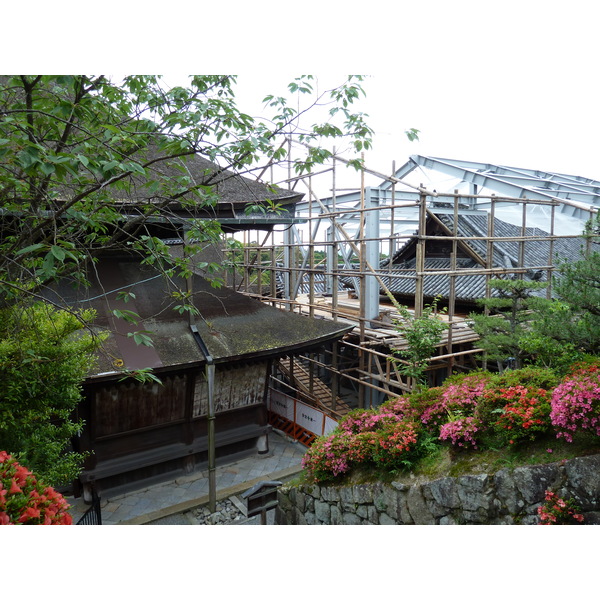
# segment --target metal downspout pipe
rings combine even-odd
[[[206,359],[206,365],[205,370],[208,388],[207,394],[208,398],[208,462],[209,484],[209,510],[214,513],[216,509],[216,485],[215,452],[215,420],[214,397],[214,389],[215,367],[213,359],[208,350],[195,324],[189,324],[194,338]]]

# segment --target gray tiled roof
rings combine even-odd
[[[552,246],[549,239],[538,240],[532,239],[523,241],[523,262],[519,264],[521,241],[494,241],[493,248],[492,267],[509,269],[523,266],[531,269],[525,273],[525,279],[544,281],[548,279],[548,271],[539,268],[545,266],[556,265],[563,261],[579,260],[586,241],[580,238],[556,238]],[[392,293],[399,296],[411,296],[415,295],[416,281],[415,236],[392,257],[392,267],[390,268],[389,259],[382,261],[380,275],[383,282]],[[471,301],[485,296],[486,282],[485,274],[466,274],[455,277],[455,296],[458,301]],[[485,238],[488,234],[487,215],[459,215],[457,223],[458,237]],[[483,239],[467,239],[459,241],[476,254],[457,259],[457,269],[484,268],[487,251],[487,241]],[[425,274],[424,279],[424,297],[429,298],[440,297],[449,298],[451,277],[445,274],[429,275]],[[521,227],[494,218],[494,238],[523,237]],[[425,270],[436,271],[451,270],[450,256],[425,256]],[[542,237],[547,238],[549,233],[537,228],[526,228],[524,236],[533,238]],[[434,216],[450,231],[453,227],[453,215],[439,214]],[[349,286],[354,278],[348,277],[344,279]],[[545,295],[545,290],[540,290],[539,295]],[[477,256],[483,261],[478,263]],[[429,217],[431,223],[433,218]]]

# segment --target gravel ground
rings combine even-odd
[[[221,500],[216,503],[216,511],[212,514],[207,506],[198,507],[186,512],[172,515],[147,524],[151,525],[260,525],[260,516],[246,517],[245,508],[241,500],[236,497]],[[267,524],[274,524],[274,510],[267,512]]]

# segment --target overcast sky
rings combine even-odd
[[[440,70],[421,81],[417,78],[406,78],[407,71],[416,71],[416,65],[410,65],[403,77],[380,73],[368,77],[363,86],[367,97],[356,106],[370,115],[368,121],[375,130],[374,148],[366,154],[366,164],[376,171],[391,173],[393,160],[398,168],[413,154],[499,164],[509,166],[579,175],[600,180],[598,96],[566,80],[541,88],[523,83],[531,74],[520,72],[490,83],[490,71],[460,74],[470,70],[468,65],[453,65],[453,73]],[[240,107],[244,109],[246,100],[250,106],[265,95],[282,89],[284,76],[260,76],[260,86],[252,74],[244,73],[239,77]],[[409,142],[403,132],[411,127],[420,130],[419,141]],[[340,81],[332,73],[321,77],[322,81]]]
[[[3,72],[117,72],[174,74],[232,72],[240,75],[240,108],[246,110],[245,100],[256,105],[268,93],[280,93],[285,82],[306,71],[338,80],[340,75],[350,72],[372,75],[365,85],[367,99],[361,104],[376,132],[375,150],[366,157],[370,167],[388,172],[394,159],[399,167],[412,153],[485,162],[580,175],[600,180],[598,97],[598,18],[592,2],[581,0],[562,1],[510,0],[492,3],[470,0],[389,3],[377,0],[362,5],[310,0],[289,6],[276,1],[228,2],[226,11],[186,0],[160,10],[150,7],[141,14],[138,4],[105,0],[102,10],[82,7],[81,3],[60,1],[50,5],[36,1],[4,7],[6,21],[15,24],[2,34]],[[408,143],[402,131],[413,127],[420,130],[420,141]],[[49,34],[51,24],[56,23],[58,37]]]

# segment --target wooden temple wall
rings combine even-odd
[[[85,390],[85,400],[80,404],[79,415],[86,423],[83,434],[75,441],[77,451],[90,452],[79,480],[84,484],[94,482],[100,487],[114,487],[140,479],[146,479],[178,471],[188,472],[208,461],[208,419],[207,386],[204,370],[191,370],[159,374],[161,384],[154,382],[142,383],[132,380],[90,384]],[[217,457],[253,449],[258,439],[267,430],[266,397],[266,384],[270,366],[267,362],[234,366],[218,365],[216,370],[214,400],[215,406],[215,440]]]

